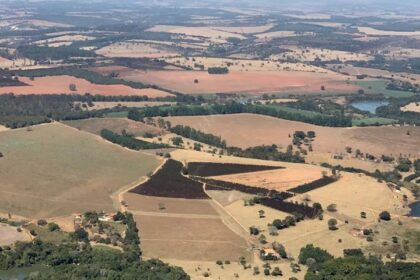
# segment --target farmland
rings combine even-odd
[[[100,210],[113,211],[113,205],[110,195],[126,185],[138,180],[156,167],[158,162],[154,157],[129,151],[107,143],[96,137],[59,124],[50,124],[35,127],[31,130],[22,129],[4,132],[0,135],[1,142],[0,149],[4,156],[0,162],[2,173],[1,179],[2,193],[1,211],[23,216],[34,217],[48,217],[68,215],[74,212],[93,209]]]
[[[227,141],[227,145],[242,147],[244,148],[257,145],[267,145],[276,144],[284,148],[291,144],[291,140],[288,136],[293,134],[296,130],[308,131],[312,130],[316,132],[316,140],[312,143],[314,151],[333,153],[344,153],[346,145],[362,151],[368,151],[379,156],[382,154],[395,154],[391,151],[398,151],[403,154],[419,154],[415,152],[420,135],[420,130],[416,127],[389,127],[345,128],[333,128],[321,127],[298,122],[282,120],[264,116],[248,114],[235,114],[233,115],[222,115],[187,117],[172,117],[167,119],[174,125],[181,124],[190,126],[205,132],[220,136]],[[401,137],[406,135],[407,130],[413,132],[407,137]],[[253,131],[252,136],[247,132]],[[336,136],[333,138],[329,137],[332,135]],[[235,130],[230,129],[235,126]]]
[[[77,94],[75,93],[83,94],[87,93],[109,95],[133,95],[153,97],[161,97],[170,96],[169,93],[155,89],[136,89],[123,85],[104,85],[94,84],[82,79],[77,78],[70,76],[51,76],[47,77],[40,77],[32,79],[25,77],[20,77],[19,80],[29,86],[7,87],[0,87],[0,93],[13,93],[17,95],[40,94]],[[70,84],[75,86],[74,90],[71,89]]]
[[[313,73],[286,71],[280,71],[276,72],[272,71],[233,71],[225,75],[212,75],[203,71],[133,71],[124,73],[120,76],[127,80],[152,84],[156,84],[164,88],[171,89],[180,92],[191,94],[233,93],[255,93],[259,94],[270,93],[281,93],[288,94],[293,93],[297,94],[321,92],[321,86],[325,86],[327,92],[336,92],[349,93],[356,92],[358,87],[345,83],[346,77],[334,74]],[[193,82],[198,79],[197,83]]]
[[[249,280],[278,279],[300,280],[337,279],[418,279],[420,258],[420,237],[418,203],[420,196],[420,7],[415,0],[392,2],[383,0],[300,1],[248,0],[207,0],[125,1],[41,0],[37,1],[1,1],[0,11],[0,278],[70,279],[74,278],[212,280],[241,279]]]
[[[162,133],[162,131],[154,127],[127,119],[121,118],[90,118],[92,119],[78,120],[68,121],[64,122],[65,124],[83,131],[89,132],[98,135],[100,135],[102,129],[107,129],[114,132],[120,134],[124,130],[129,134],[136,136],[143,136],[148,133],[154,135]]]

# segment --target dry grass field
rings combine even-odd
[[[343,62],[350,61],[366,61],[372,59],[373,57],[367,54],[350,52],[336,50],[326,49],[308,48],[304,48],[293,46],[282,46],[285,48],[290,50],[292,52],[288,52],[281,55],[276,55],[271,58],[279,58],[277,57],[285,58],[289,58],[294,59],[298,61],[307,62],[314,61],[315,59],[319,59],[322,61],[329,61],[337,59]]]
[[[107,57],[120,57],[143,58],[158,58],[178,56],[179,54],[173,51],[171,51],[161,45],[153,44],[149,44],[137,42],[119,42],[107,46],[100,49],[95,52],[98,54]]]
[[[232,37],[240,39],[244,39],[246,38],[242,35],[234,32],[224,31],[222,27],[191,27],[171,25],[157,25],[153,27],[146,30],[150,32],[163,32],[175,34],[180,34],[197,37],[203,37],[208,39],[213,42],[218,43],[222,43],[226,42],[226,39]],[[261,27],[257,27],[256,30],[258,29]],[[234,31],[238,31],[236,28]]]
[[[363,152],[367,152],[379,156],[383,154],[398,156],[401,154],[407,156],[416,157],[420,157],[420,151],[417,146],[420,141],[420,127],[390,127],[392,126],[372,127],[335,128],[327,127],[322,127],[304,123],[285,120],[266,116],[250,114],[236,114],[232,115],[219,115],[187,117],[174,117],[166,118],[174,125],[182,124],[190,126],[196,129],[219,136],[226,140],[228,145],[241,147],[243,148],[265,144],[267,145],[276,144],[284,148],[291,144],[292,139],[288,137],[298,130],[309,131],[316,131],[316,137],[312,144],[314,152],[322,152],[334,154],[339,153],[345,153],[345,146],[351,146],[354,150],[359,149]],[[407,135],[407,131],[410,131],[410,135]]]
[[[368,27],[358,27],[359,32],[369,35],[378,36],[420,36],[420,31],[405,32],[403,31],[391,31],[379,30],[374,28]]]
[[[160,129],[140,122],[138,122],[123,118],[90,118],[92,119],[87,119],[67,121],[64,122],[65,124],[84,131],[99,135],[102,129],[107,129],[120,134],[122,133],[122,130],[126,130],[126,132],[135,136],[143,136],[145,133],[158,134],[164,133]]]
[[[105,102],[97,101],[99,102],[94,102],[92,107],[89,107],[86,109],[91,110],[96,110],[112,108],[118,107],[137,108],[149,107],[158,106],[169,105],[173,105],[176,103],[174,102],[170,102],[148,101],[144,101],[134,102],[136,101],[130,102],[121,102],[103,101]],[[76,102],[76,104],[80,104],[80,102]]]
[[[162,87],[189,94],[237,93],[260,94],[266,93],[305,94],[326,92],[327,93],[348,93],[357,92],[358,87],[344,82],[347,78],[343,75],[331,73],[321,73],[285,71],[244,71],[233,71],[224,75],[211,75],[204,71],[146,71],[132,70],[134,71],[122,73],[120,76],[126,80],[137,81],[158,85]],[[326,90],[321,92],[321,86],[325,86]]]
[[[372,77],[381,77],[385,78],[394,79],[411,82],[416,81],[420,81],[420,75],[416,74],[396,72],[392,72],[384,70],[376,69],[372,68],[358,67],[342,64],[337,65],[329,65],[329,68],[335,69],[341,73],[346,73],[353,76],[360,75],[366,75]]]
[[[92,36],[82,35],[78,34],[80,35],[64,35],[48,39],[36,41],[35,44],[40,45],[46,45],[50,47],[54,47],[70,45],[74,42],[81,41],[86,41],[95,39],[96,38]]]
[[[203,65],[205,71],[210,67],[228,67],[230,71],[242,71],[246,72],[251,71],[251,72],[258,71],[277,71],[275,72],[286,71],[311,72],[334,74],[329,71],[320,67],[301,63],[297,63],[279,62],[272,60],[250,59],[240,59],[209,57],[197,57],[184,57],[166,58],[165,61],[178,66],[189,67],[193,69],[200,70],[196,66],[196,64]]]
[[[1,87],[0,90],[0,94],[9,93],[13,93],[17,95],[32,94],[86,94],[84,93],[107,95],[130,95],[147,96],[152,98],[170,96],[171,94],[163,91],[151,88],[141,89],[136,89],[122,84],[110,85],[105,85],[93,84],[86,80],[77,78],[70,76],[50,76],[46,77],[40,77],[33,80],[26,77],[20,77],[19,80],[29,86]],[[69,89],[70,84],[76,85],[76,90],[73,91]]]
[[[294,165],[284,169],[238,174],[218,176],[212,177],[215,179],[247,185],[249,186],[262,187],[279,191],[284,191],[291,188],[319,179],[322,175],[319,167],[307,165]]]
[[[272,31],[274,32],[269,32],[257,34],[256,37],[261,40],[259,41],[266,40],[270,40],[276,38],[281,38],[292,37],[296,36],[296,32],[292,31]]]
[[[420,105],[417,101],[417,103],[415,102],[413,102],[401,108],[402,111],[419,112],[420,114]]]
[[[33,218],[61,216],[91,210],[101,210],[110,211],[114,209],[110,196],[116,191],[151,172],[159,164],[157,159],[153,156],[131,151],[106,142],[96,136],[56,123],[36,126],[31,130],[21,129],[4,132],[0,134],[0,149],[4,156],[0,161],[0,183],[2,187],[0,199],[0,211]]]

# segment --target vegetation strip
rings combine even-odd
[[[256,165],[241,164],[225,163],[199,162],[192,162],[187,164],[188,170],[188,174],[195,176],[204,177],[216,176],[232,174],[245,173],[263,171],[274,170],[279,169],[283,169],[284,167]]]
[[[332,177],[325,176],[321,178],[316,180],[305,184],[299,185],[300,186],[287,190],[294,193],[298,193],[300,194],[304,193],[323,187],[332,183],[336,182],[339,179]]]

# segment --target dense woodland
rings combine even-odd
[[[102,129],[100,134],[102,138],[103,138],[111,142],[119,145],[133,150],[150,149],[154,149],[167,148],[168,146],[169,145],[152,143],[137,139],[132,135],[128,134],[124,132],[123,133],[122,135],[115,133],[107,129]]]

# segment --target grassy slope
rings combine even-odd
[[[0,151],[5,155],[0,160],[0,212],[7,212],[32,217],[44,217],[64,215],[89,210],[113,210],[110,195],[122,187],[129,184],[150,172],[158,165],[158,160],[152,156],[126,150],[108,143],[94,136],[60,124],[48,124],[34,127],[32,132],[25,129],[4,132],[0,134]]]

